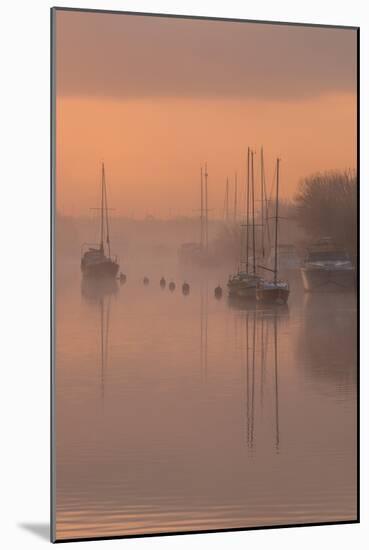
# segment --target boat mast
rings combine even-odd
[[[101,191],[101,221],[100,242],[100,248],[102,252],[104,249],[104,193],[105,173],[104,162],[102,162],[102,170]]]
[[[204,188],[203,181],[203,169],[201,165],[200,176],[200,188],[201,192],[200,207],[200,237],[201,249],[203,249],[204,243],[204,191],[203,186]]]
[[[261,147],[260,168],[260,181],[261,187],[260,191],[261,195],[261,240],[262,258],[266,257],[265,256],[264,230],[264,164],[263,151],[263,147]]]
[[[207,163],[205,163],[205,175],[204,173],[205,181],[205,242],[206,252],[208,252],[208,180]]]
[[[277,158],[276,179],[276,196],[275,219],[275,242],[274,265],[274,283],[278,282],[277,281],[278,259],[278,225],[279,203],[279,168],[280,160],[281,159]]]
[[[267,239],[268,250],[270,249],[271,241],[270,231],[269,220],[269,213],[268,215],[269,210],[269,206],[267,193],[266,178],[265,173],[264,154],[262,149],[263,172],[263,183],[264,199],[263,203],[264,205],[264,218],[266,230],[266,241]],[[265,243],[265,231],[264,233],[264,245]]]
[[[235,172],[235,182],[234,199],[234,223],[236,223],[237,219],[237,201],[238,197],[237,192],[237,172]]]
[[[252,235],[253,257],[253,273],[255,276],[256,270],[256,254],[255,233],[255,211],[254,207],[255,199],[254,194],[255,196],[254,175],[254,151],[251,151],[251,178],[252,208]]]
[[[225,218],[227,224],[229,220],[229,180],[227,176],[226,180],[226,184],[225,201]]]
[[[250,169],[250,149],[248,146],[247,163],[247,176],[246,199],[246,271],[248,274],[249,264],[249,191]]]
[[[107,192],[105,176],[105,169],[104,172],[103,183],[104,189],[105,209],[106,232],[106,241],[108,249],[108,253],[109,259],[111,255],[110,246],[110,239],[109,224],[108,207],[107,196]]]

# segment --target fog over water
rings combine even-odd
[[[65,538],[227,528],[356,519],[356,296],[352,294],[304,294],[298,270],[290,273],[291,293],[288,307],[268,308],[229,302],[225,284],[232,267],[202,269],[180,266],[175,255],[135,258],[135,262],[121,258],[121,270],[128,274],[126,285],[97,286],[81,281],[78,253],[68,259],[62,256],[57,272],[56,341],[56,429],[57,539]],[[214,298],[214,289],[219,284],[224,288],[221,300]],[[190,283],[190,295],[182,295],[182,282]],[[166,289],[159,288],[160,276],[166,276]],[[167,285],[172,279],[176,284],[175,292],[170,292]],[[141,283],[144,276],[150,277],[149,286]]]
[[[356,296],[355,291],[357,208],[357,29],[350,29],[110,14],[57,9],[53,15],[55,94],[54,184],[56,211],[55,348],[56,540],[97,537],[355,520],[357,512]],[[320,240],[303,273],[306,293],[303,288],[300,269],[309,245]],[[257,299],[289,305],[268,307],[256,303]],[[229,300],[227,284],[230,274],[230,291],[239,300]],[[113,278],[108,284],[101,281],[107,274]]]

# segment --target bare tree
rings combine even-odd
[[[345,248],[355,260],[357,251],[357,175],[350,172],[331,171],[312,175],[302,181],[298,193],[295,198],[296,210],[296,216],[302,228],[313,238],[332,237],[337,244]]]

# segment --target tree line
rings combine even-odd
[[[317,239],[323,237],[331,237],[335,243],[348,251],[355,261],[357,253],[357,175],[349,171],[330,171],[322,173],[316,173],[306,178],[301,182],[294,201],[297,221],[311,239]]]

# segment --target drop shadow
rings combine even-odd
[[[22,523],[18,524],[18,526],[23,529],[28,531],[45,540],[49,541],[50,539],[50,527],[48,523]]]

